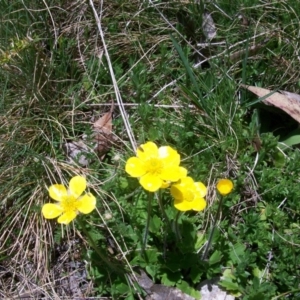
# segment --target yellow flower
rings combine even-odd
[[[200,211],[204,210],[206,206],[206,202],[204,198],[206,196],[207,190],[206,186],[201,182],[196,182],[190,177],[186,177],[181,179],[178,183],[173,184],[171,187],[171,193],[174,198],[174,204],[175,208],[181,211],[187,211],[189,210]]]
[[[52,219],[58,217],[58,223],[65,224],[69,224],[77,216],[78,212],[85,214],[92,212],[96,205],[96,199],[91,193],[87,193],[81,196],[86,188],[86,179],[81,176],[75,176],[70,180],[69,185],[68,191],[65,186],[61,184],[55,184],[49,187],[48,191],[50,197],[59,202],[56,204],[48,203],[43,205],[42,212],[43,216],[47,219]]]
[[[148,142],[138,147],[136,157],[132,157],[127,160],[126,164],[125,169],[128,174],[133,177],[140,178],[139,181],[143,188],[151,192],[155,192],[160,188],[165,188],[169,182],[176,182],[181,178],[186,177],[188,171],[184,168],[179,166],[180,162],[180,156],[177,151],[172,148],[168,146],[163,146],[158,148],[154,142]]]
[[[227,179],[222,179],[218,181],[217,186],[217,190],[218,190],[220,194],[224,196],[228,194],[232,191],[233,187],[233,182],[231,180]]]

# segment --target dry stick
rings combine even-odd
[[[163,104],[152,104],[153,107],[164,108],[188,108],[195,108],[195,106],[193,105],[185,105],[169,104],[171,105]],[[142,105],[138,103],[123,103],[122,106],[124,106],[136,108]],[[89,106],[95,106],[99,107],[111,105],[108,103],[91,103],[93,104],[89,104]],[[62,107],[69,107],[69,105],[62,105]],[[114,105],[116,106],[120,106],[119,105],[115,103]]]
[[[131,145],[134,151],[136,151],[137,146],[130,123],[129,122],[126,112],[124,108],[122,99],[117,83],[111,62],[106,43],[105,41],[103,32],[100,19],[96,10],[94,6],[93,0],[89,0],[90,5],[93,11],[94,15],[97,25],[98,29],[103,45],[105,56],[106,57],[110,73],[114,88],[116,98],[118,105],[119,105],[121,114],[126,130],[131,143]],[[102,0],[101,2],[101,13],[102,11]]]

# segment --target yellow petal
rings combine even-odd
[[[161,179],[165,180],[166,181],[170,181],[175,182],[182,178],[183,172],[183,170],[177,166],[173,167],[164,167],[160,175]]]
[[[187,169],[183,167],[179,167],[180,177],[180,179],[183,178],[187,177],[187,173],[188,173]]]
[[[198,197],[202,198],[206,196],[207,192],[207,189],[205,185],[201,182],[195,182],[195,189],[197,196]]]
[[[96,199],[91,193],[87,193],[77,201],[77,206],[76,204],[78,211],[79,211],[84,214],[87,214],[91,212],[95,209],[96,205]]]
[[[63,210],[59,205],[50,203],[46,203],[48,204],[43,205],[42,209],[42,213],[45,218],[48,219],[52,219],[57,217],[62,214]]]
[[[189,187],[191,188],[194,184],[194,181],[192,177],[188,176],[187,177],[181,178],[180,182],[179,182],[181,186],[186,188]]]
[[[195,198],[191,203],[190,201],[190,205],[194,211],[201,211],[205,209],[206,207],[206,202],[204,198]]]
[[[128,159],[126,163],[125,170],[130,176],[135,177],[140,177],[146,173],[146,171],[145,167],[143,163],[139,158],[135,157],[132,157]]]
[[[67,190],[64,185],[60,184],[53,184],[55,185],[51,185],[48,189],[49,193],[49,196],[53,199],[57,201],[62,201],[67,195]]]
[[[177,200],[179,199],[175,199],[174,202],[174,204],[175,208],[181,211],[187,211],[192,209],[191,205],[189,204],[192,202]]]
[[[185,177],[181,179],[180,179],[178,183],[173,184],[171,188],[171,194],[172,194],[174,198],[182,199],[183,200],[188,192],[188,190],[190,190],[194,188],[194,182],[192,178],[190,177]]]
[[[163,181],[158,177],[148,173],[141,177],[140,182],[140,183],[144,189],[149,190],[147,191],[153,192],[157,191],[163,185]]]
[[[183,199],[183,194],[181,190],[179,185],[173,184],[175,185],[172,185],[170,190],[171,194],[175,199],[179,200],[183,200],[184,198]]]
[[[84,177],[80,176],[74,176],[70,181],[69,186],[69,190],[70,194],[74,196],[76,198],[80,197],[80,196],[84,191],[86,188],[86,180]]]
[[[75,219],[77,215],[75,211],[69,211],[65,213],[59,217],[57,221],[58,221],[58,223],[67,225],[68,224],[74,219]]]
[[[161,188],[164,189],[168,188],[169,187],[171,183],[169,182],[163,181]]]
[[[155,143],[151,142],[147,142],[147,143],[140,145],[137,149],[137,157],[141,159],[143,161],[149,159],[149,157],[157,157],[158,155],[158,149]]]
[[[158,149],[158,154],[159,158],[163,159],[165,164],[169,166],[171,165],[175,166],[179,166],[180,162],[180,156],[177,151],[172,148],[168,146],[163,146]]]
[[[222,196],[223,194],[223,196],[228,194],[232,191],[233,187],[233,182],[231,180],[227,179],[221,179],[217,184],[217,189]]]

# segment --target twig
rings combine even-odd
[[[89,0],[90,5],[93,11],[94,15],[97,25],[98,29],[103,45],[105,56],[107,60],[108,66],[113,84],[116,98],[118,105],[119,105],[122,118],[132,147],[134,151],[136,151],[137,145],[137,144],[134,137],[133,132],[126,113],[123,103],[122,99],[117,83],[112,65],[105,40],[100,18],[101,16],[103,2],[101,0],[100,12],[100,16],[99,18],[98,14],[95,8],[93,0]]]

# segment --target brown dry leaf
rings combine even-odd
[[[281,91],[281,90],[279,91],[287,97],[287,98],[292,99],[299,101],[300,104],[300,95],[295,93],[293,93],[286,91]]]
[[[87,146],[87,136],[83,136],[82,140],[70,142],[64,144],[64,149],[68,158],[68,163],[74,163],[76,162],[80,165],[86,167],[90,163],[90,159],[88,159],[88,154],[93,153],[93,150],[97,152],[97,153],[101,160],[110,148],[113,140],[112,129],[112,109],[106,113],[95,122],[93,124],[93,129],[92,140],[96,143],[94,146],[90,147]]]
[[[294,119],[298,122],[300,123],[300,96],[296,94],[282,91],[283,94],[279,93],[280,92],[275,92],[268,97],[263,100],[263,104],[264,103],[268,105],[272,105],[284,111]],[[242,84],[241,86],[247,89],[253,93],[260,97],[263,97],[271,93],[272,93],[272,91],[267,89],[262,88],[253,86],[249,86]]]
[[[112,112],[110,111],[106,113],[96,121],[94,122],[93,127],[95,131],[101,131],[106,134],[111,134],[112,132]]]
[[[95,140],[97,144],[95,148],[99,155],[103,156],[110,148],[113,137],[112,132],[112,110],[111,110],[98,119],[93,125],[94,135],[93,135]]]

